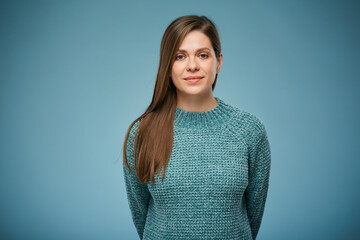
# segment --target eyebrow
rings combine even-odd
[[[205,47],[204,48],[200,48],[195,51],[197,52],[207,50],[207,51],[211,51],[209,48]],[[180,49],[179,48],[178,52],[188,52],[186,50]]]

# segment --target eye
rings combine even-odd
[[[184,59],[184,55],[177,55],[176,58],[176,60],[183,60]]]
[[[204,54],[200,54],[200,58],[203,59],[204,59],[208,58],[208,54],[202,53]]]

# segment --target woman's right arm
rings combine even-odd
[[[133,221],[139,235],[140,239],[142,239],[147,216],[148,206],[150,198],[150,193],[147,187],[147,185],[140,182],[136,174],[134,162],[134,142],[135,130],[138,124],[135,124],[129,133],[129,137],[127,143],[126,150],[127,158],[131,171],[127,169],[124,163],[123,164],[124,176],[126,189],[128,200],[129,205],[132,216]]]

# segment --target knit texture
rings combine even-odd
[[[164,181],[160,178],[162,173],[155,176],[155,185],[149,180],[146,185],[139,182],[134,169],[134,137],[138,123],[131,129],[126,149],[131,172],[124,166],[124,176],[128,200],[134,223],[140,239],[162,240],[191,239],[256,239],[262,218],[267,194],[270,168],[270,149],[266,132],[263,124],[258,118],[251,114],[227,104],[222,100],[216,97],[218,104],[214,109],[204,112],[187,112],[176,106],[174,124],[173,148],[168,164]]]

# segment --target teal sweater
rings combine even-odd
[[[263,124],[257,117],[237,108],[230,106],[217,97],[218,104],[214,109],[204,112],[187,112],[176,106],[174,124],[173,149],[168,164],[164,181],[161,180],[161,174],[156,176],[154,185],[150,180],[145,184],[140,183],[134,171],[129,172],[124,166],[125,182],[128,200],[134,224],[141,239],[161,240],[194,239],[255,239],[259,229],[263,213],[268,188],[270,165],[270,150],[266,132]],[[126,149],[130,167],[134,169],[133,146],[137,123],[130,131]]]

